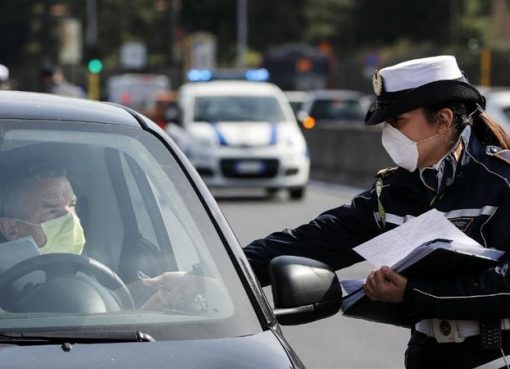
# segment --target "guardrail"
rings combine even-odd
[[[315,179],[361,187],[365,188],[371,185],[378,170],[394,165],[381,143],[381,126],[368,127],[361,125],[347,125],[331,127],[319,127],[309,130],[304,130],[304,135],[308,145],[311,159],[311,177]]]

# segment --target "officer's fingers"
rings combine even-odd
[[[366,282],[363,287],[364,292],[370,299],[375,300],[376,300],[375,290],[374,289],[367,280],[367,284]]]
[[[380,288],[380,284],[377,279],[375,273],[376,272],[373,272],[366,281],[363,288],[366,295],[373,300],[379,300]]]
[[[382,267],[380,270],[385,279],[390,282],[394,285],[399,288],[405,288],[407,283],[407,278],[404,277],[394,271],[388,267]]]
[[[382,290],[387,287],[388,281],[385,277],[384,273],[379,269],[374,272],[373,277],[374,285],[377,289]]]

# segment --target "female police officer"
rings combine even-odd
[[[382,135],[383,145],[398,167],[379,172],[373,187],[354,198],[349,206],[342,206],[325,212],[309,223],[293,229],[274,233],[247,246],[245,252],[262,284],[268,284],[268,265],[271,259],[279,255],[295,255],[315,258],[339,270],[362,260],[351,248],[433,208],[439,210],[456,226],[484,246],[506,250],[510,248],[510,150],[510,138],[484,113],[485,99],[463,76],[453,55],[412,60],[382,69],[375,74],[373,81],[376,100],[367,113],[366,124],[371,125],[385,122]],[[415,324],[406,355],[406,368],[499,368],[505,366],[505,352],[510,354],[510,276],[507,263],[480,273],[445,279],[407,279],[385,267],[371,273],[364,287],[369,298],[387,302],[402,302],[403,312]],[[503,340],[490,340],[500,334]]]

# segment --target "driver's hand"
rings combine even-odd
[[[181,311],[198,312],[203,311],[207,309],[207,302],[203,295],[204,291],[204,281],[206,277],[188,272],[166,272],[156,277],[142,280],[142,283],[146,286],[158,287],[158,291],[149,298],[140,308],[147,310],[176,309]]]

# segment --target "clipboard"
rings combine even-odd
[[[422,244],[391,268],[406,277],[426,277],[432,279],[438,279],[456,275],[471,274],[497,265],[504,252],[500,250],[490,249],[477,249],[463,248],[449,240],[438,239]],[[355,318],[410,328],[412,323],[405,315],[401,308],[401,304],[395,303],[388,303],[370,300],[364,293],[362,287],[365,280],[348,280],[340,282],[348,294],[344,297],[342,307],[343,315]]]

